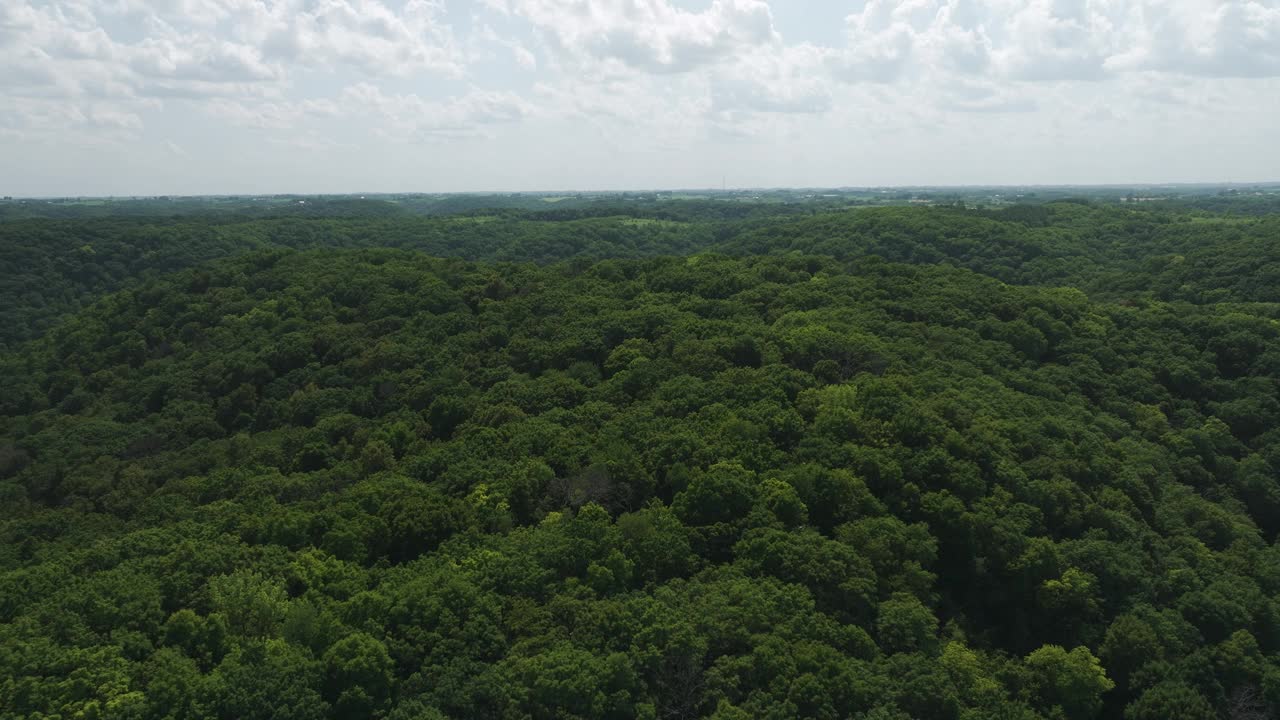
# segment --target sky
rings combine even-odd
[[[0,0],[0,196],[598,190],[731,187],[1248,182],[1280,180],[1280,0],[261,0]]]

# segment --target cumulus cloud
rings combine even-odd
[[[706,10],[694,12],[678,8],[667,0],[490,0],[489,5],[501,12],[517,16],[529,22],[548,46],[561,57],[579,63],[612,62],[634,69],[662,73],[686,72],[717,62],[749,48],[778,40],[769,5],[762,0],[714,0]]]
[[[255,43],[269,57],[293,63],[334,67],[352,67],[371,75],[406,75],[423,71],[434,71],[456,76],[462,69],[453,46],[450,28],[440,20],[444,6],[437,0],[408,0],[399,12],[377,0],[284,1],[267,3],[260,0],[251,4],[248,12],[236,13],[230,21],[237,34]]]
[[[846,17],[846,33],[847,47],[836,50],[829,55],[829,65],[835,76],[848,81],[890,82],[899,79],[915,56],[921,35],[928,29],[932,15],[930,3],[920,2],[899,3],[894,0],[869,0],[862,11]]]
[[[849,81],[895,82],[905,77],[955,75],[1025,82],[1098,81],[1129,71],[1148,71],[1216,77],[1259,77],[1280,75],[1280,5],[1271,0],[929,0],[868,0],[862,10],[847,17],[847,45],[833,50],[830,61],[834,75]]]
[[[806,44],[792,46],[777,46],[743,55],[714,74],[710,86],[713,111],[741,111],[776,113],[818,113],[827,111],[832,107],[833,99],[829,84],[821,71],[827,54],[820,48]]]
[[[0,129],[6,137],[26,143],[55,143],[60,146],[103,147],[116,147],[134,137],[142,126],[142,120],[137,114],[110,104],[93,102],[69,103],[60,99],[14,96],[0,96]]]
[[[67,12],[56,6],[39,7],[21,1],[0,4],[0,88],[11,94],[36,96],[73,95],[84,93],[89,85],[101,84],[102,78],[113,75],[113,66],[118,66],[116,47],[101,28],[78,12]]]
[[[450,28],[440,20],[444,9],[437,0],[409,0],[396,10],[379,0],[222,0],[141,2],[134,0],[101,0],[97,2],[36,4],[28,0],[13,0],[0,6],[0,87],[75,95],[85,92],[88,85],[123,96],[153,95],[161,97],[240,94],[248,84],[283,84],[300,69],[354,70],[370,76],[401,76],[423,73],[457,76],[462,64],[455,49]],[[112,37],[102,21],[111,17],[144,30],[142,39],[128,41]]]
[[[1108,57],[1116,50],[1116,40],[1112,35],[1114,26],[1108,5],[1090,0],[1034,0],[1009,16],[1003,35],[1006,41],[997,52],[1002,71],[1009,77],[1016,80],[1045,81],[1070,80],[1097,80],[1105,75],[1104,65]]]
[[[310,72],[356,72],[368,77],[460,76],[463,66],[439,0],[411,0],[393,4],[379,0],[11,0],[0,4],[0,94],[31,99],[10,104],[17,116],[8,126],[31,129],[45,122],[51,128],[109,129],[113,132],[142,130],[144,110],[162,110],[168,102],[193,100],[206,102],[178,106],[197,109],[238,126],[282,129],[316,111],[316,103],[288,97],[302,74]],[[127,35],[118,32],[126,24],[136,31]]]
[[[1280,3],[1237,0],[1186,0],[1178,3],[1143,3],[1134,10],[1136,42],[1108,60],[1108,66],[1115,70],[1149,70],[1209,77],[1251,78],[1280,76]]]
[[[281,79],[283,72],[281,68],[267,63],[255,48],[234,42],[214,40],[196,35],[174,35],[162,39],[150,38],[130,48],[128,67],[142,78],[176,81],[194,81],[198,83],[248,83]]]

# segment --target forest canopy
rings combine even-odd
[[[25,218],[0,222],[0,538],[0,718],[733,718],[1241,720],[1276,716],[1280,690],[1280,217],[1186,205],[1141,209],[1110,202],[1055,202],[996,209],[949,205],[727,212],[708,202],[668,214],[640,204],[548,215],[510,207],[448,215]]]

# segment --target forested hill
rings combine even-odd
[[[682,255],[711,251],[734,255],[801,253],[846,258],[876,256],[896,262],[958,265],[1009,283],[1079,287],[1095,297],[1127,301],[1145,297],[1193,302],[1280,302],[1280,214],[1257,217],[1065,202],[987,210],[913,206],[820,211],[820,206],[715,202],[672,202],[657,204],[597,204],[534,212],[508,209],[484,210],[464,204],[468,214],[432,217],[364,210],[363,201],[331,201],[291,217],[247,218],[234,215],[72,219],[29,219],[0,222],[0,350],[45,333],[62,318],[103,295],[149,277],[260,249],[393,247],[470,260],[552,263],[561,261]]]
[[[746,231],[717,246],[721,252],[740,255],[797,253],[829,255],[841,259],[872,255],[896,262],[958,265],[1014,284],[1071,286],[1108,299],[1132,299],[1136,296],[1192,302],[1280,302],[1280,215],[1249,217],[1151,211],[1061,202],[991,211],[922,207],[872,208],[829,213]]]
[[[340,248],[389,247],[413,249],[433,255],[483,260],[552,262],[574,258],[633,257],[689,253],[709,246],[716,238],[711,223],[688,223],[622,216],[556,222],[492,215],[475,215],[443,218],[286,218],[251,221],[205,218],[70,220],[25,220],[0,223],[0,349],[43,334],[67,314],[110,292],[152,275],[175,271],[208,261],[268,248]]]
[[[1017,236],[956,244],[946,239],[1008,224],[952,211],[920,209],[831,217],[833,236],[849,223],[871,242],[866,251],[782,246],[745,258],[718,254],[542,264],[447,260],[408,250],[266,249],[156,277],[99,300],[0,361],[0,716],[8,718],[745,718],[1213,720],[1268,716],[1280,702],[1280,385],[1280,328],[1263,306],[1159,299],[1152,290],[1113,304],[1075,289],[1012,285],[1017,262],[969,269],[1012,252]],[[903,241],[942,249],[942,257],[897,257],[874,223],[922,222]],[[1222,272],[1224,299],[1265,300],[1254,279]],[[1258,228],[1209,225],[1207,242],[1258,244]],[[1177,243],[1178,233],[1160,227],[1127,243]],[[828,220],[796,225],[812,238]],[[1166,270],[1153,259],[1150,288]]]

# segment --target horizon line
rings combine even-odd
[[[1197,181],[1106,183],[1040,183],[1018,184],[983,183],[930,185],[926,184],[818,186],[664,187],[617,189],[558,189],[520,190],[505,189],[428,191],[424,190],[299,192],[283,191],[257,192],[151,193],[110,194],[4,195],[0,201],[86,199],[169,199],[286,197],[421,196],[566,195],[606,195],[668,193],[726,194],[748,192],[813,191],[851,192],[923,190],[938,191],[991,189],[1029,190],[1048,189],[1148,189],[1270,187],[1280,188],[1280,180],[1260,181]]]

